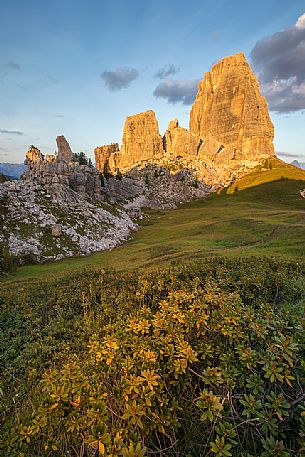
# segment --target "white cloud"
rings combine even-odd
[[[295,25],[296,28],[302,30],[300,29],[305,29],[305,13],[299,17]]]

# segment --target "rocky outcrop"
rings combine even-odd
[[[168,128],[165,133],[163,139],[164,148],[166,155],[173,158],[180,157],[184,157],[190,155],[197,155],[200,145],[200,141],[198,141],[198,137],[190,132],[186,129],[179,126],[178,119],[174,119],[169,123]]]
[[[118,168],[119,156],[120,152],[118,143],[111,143],[113,144],[106,145],[99,147],[94,148],[95,160],[95,167],[103,173],[110,173],[114,172]]]
[[[57,137],[59,150],[56,156],[41,154],[40,150],[32,146],[26,155],[26,169],[20,181],[11,182],[0,184],[0,205],[2,210],[0,223],[0,257],[3,250],[23,262],[25,258],[37,261],[56,260],[66,257],[94,252],[112,248],[126,240],[137,226],[128,215],[128,209],[118,208],[106,202],[105,193],[102,194],[101,175],[97,169],[71,161],[73,154],[66,140],[62,137]]]
[[[43,161],[44,159],[43,155],[39,149],[32,145],[29,149],[26,154],[25,163],[25,165],[33,164],[39,162]]]
[[[73,153],[68,142],[65,137],[62,134],[61,136],[57,136],[56,141],[58,149],[57,160],[59,161],[68,162],[72,161],[73,157]]]
[[[101,200],[101,179],[100,174],[96,169],[76,163],[52,162],[41,161],[33,164],[29,164],[25,172],[22,177],[23,180],[28,180],[38,184],[45,188],[50,193],[59,200],[65,200],[66,196],[66,187],[70,188],[85,198],[92,198],[96,200]]]
[[[78,193],[74,192],[70,187],[65,186],[65,199],[59,199],[50,193],[48,187],[39,184],[29,180],[6,182],[0,185],[0,205],[1,209],[0,232],[0,257],[3,250],[13,256],[19,258],[21,263],[25,261],[44,261],[57,260],[76,255],[82,255],[113,248],[126,240],[137,226],[128,215],[127,210],[118,209],[109,204],[86,200]]]
[[[214,168],[223,175],[225,180],[231,172],[241,167],[255,165],[260,161],[274,156],[273,138],[274,134],[274,128],[269,116],[266,100],[260,93],[258,82],[243,54],[239,53],[234,56],[226,57],[212,67],[211,72],[206,73],[204,79],[200,82],[197,95],[191,111],[190,120],[190,132],[202,139],[203,143],[200,149],[200,157],[210,166]]]
[[[136,167],[118,177],[109,177],[105,180],[104,193],[107,197],[108,201],[122,205],[130,211],[136,211],[141,214],[140,210],[144,207],[155,209],[174,209],[180,204],[190,201],[195,198],[201,198],[207,196],[210,192],[210,187],[199,181],[195,173],[191,170],[182,169],[172,173],[167,166],[160,166],[153,164],[149,164],[144,167]]]
[[[115,173],[117,172],[124,173],[137,166],[153,162],[157,163],[162,161],[164,156],[163,141],[159,131],[158,123],[154,112],[150,110],[126,118],[123,135],[121,151],[116,143],[95,148],[94,152],[96,161],[96,168],[103,173]]]
[[[57,137],[57,142],[59,150],[57,156],[53,155],[45,155],[41,154],[40,150],[32,146],[26,155],[26,169],[21,179],[30,181],[43,187],[55,198],[59,201],[68,199],[71,193],[67,192],[68,187],[85,198],[101,200],[102,196],[101,185],[101,177],[99,171],[86,165],[80,165],[76,162],[72,162],[73,154],[69,145],[64,136]]]
[[[50,154],[46,154],[45,157],[46,162],[47,162],[51,163],[56,161],[56,155]]]
[[[160,134],[155,114],[153,111],[147,111],[136,115],[127,117],[124,128],[121,151],[118,165],[121,172],[125,171],[132,168],[137,164],[147,161],[154,160],[159,161],[164,155],[162,138]]]

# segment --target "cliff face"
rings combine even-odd
[[[267,104],[265,98],[261,96],[257,80],[243,54],[241,53],[234,56],[224,58],[213,67],[211,72],[206,73],[204,79],[200,82],[197,95],[191,111],[190,120],[190,132],[203,139],[204,143],[201,149],[201,155],[207,163],[218,168],[222,166],[236,168],[236,162],[254,161],[270,157],[274,155],[273,139],[274,135],[274,128],[269,116]]]
[[[124,128],[122,143],[122,147],[120,156],[119,165],[120,170],[128,169],[137,163],[153,159],[158,160],[162,159],[164,153],[163,148],[163,142],[159,130],[155,114],[153,111],[147,111],[136,115],[127,117]]]
[[[105,145],[100,147],[96,147],[94,150],[95,157],[96,167],[99,170],[103,173],[107,173],[114,172],[118,167],[118,163],[120,155],[119,147],[118,143],[111,143],[113,144]]]
[[[108,172],[113,173],[117,171],[124,172],[129,170],[138,165],[152,161],[157,163],[161,161],[164,155],[163,145],[163,141],[159,131],[158,123],[154,112],[150,110],[136,115],[127,117],[125,123],[122,141],[122,147],[120,152],[119,145],[115,143],[98,147],[94,149],[96,164],[96,168],[102,172]]]
[[[184,157],[190,155],[197,155],[198,151],[200,145],[198,140],[198,136],[190,132],[186,129],[179,126],[178,119],[174,119],[174,120],[170,122],[163,138],[163,142],[165,151],[167,156],[175,158],[180,156]]]
[[[217,186],[225,184],[246,173],[266,159],[274,156],[273,138],[274,128],[269,116],[266,100],[261,96],[257,80],[243,54],[239,53],[234,56],[227,57],[218,62],[199,84],[198,92],[191,111],[189,131],[179,126],[177,118],[170,122],[162,141],[159,131],[155,113],[151,111],[128,117],[125,124],[121,152],[117,148],[114,154],[105,153],[103,147],[98,149],[97,168],[103,172],[105,168],[112,173],[118,170],[123,173],[137,166],[143,166],[153,163],[160,166],[168,166],[172,171],[183,168],[195,170],[199,179],[210,185]]]

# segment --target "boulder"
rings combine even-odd
[[[58,238],[62,235],[62,226],[58,224],[51,227],[51,232],[53,237]]]

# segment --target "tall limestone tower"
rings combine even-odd
[[[200,82],[197,95],[191,111],[190,120],[190,132],[203,139],[201,155],[208,164],[212,164],[218,168],[222,166],[235,168],[236,164],[240,162],[246,163],[274,156],[273,140],[274,136],[274,128],[269,116],[267,103],[265,99],[260,93],[258,82],[256,78],[242,53],[238,53],[234,56],[226,57],[213,66],[211,72],[206,73],[204,79]]]

